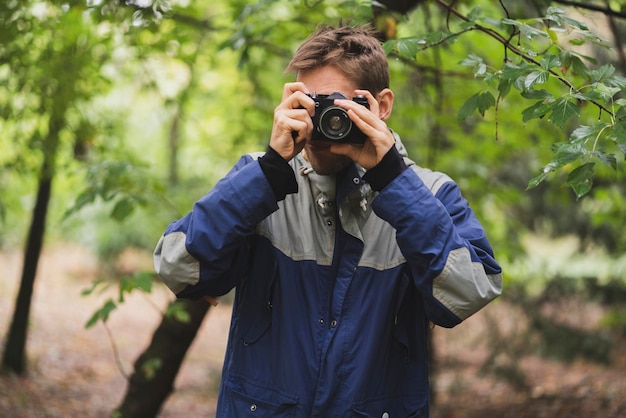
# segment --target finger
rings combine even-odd
[[[354,94],[358,96],[364,96],[367,100],[369,107],[370,111],[375,115],[378,115],[379,111],[379,105],[377,100],[376,99],[369,90],[356,90],[355,89]]]
[[[377,102],[373,99],[373,109],[369,108],[369,109],[361,104],[351,100],[335,99],[335,105],[341,107],[350,114],[351,110],[355,116],[367,123],[374,125],[380,119],[376,116],[378,111],[378,106]],[[353,119],[353,122],[358,123],[357,119]],[[353,117],[351,115],[351,120]]]
[[[309,117],[313,117],[315,113],[315,103],[313,99],[307,93],[297,90],[291,94],[279,104],[275,110],[306,109]]]
[[[283,92],[282,100],[280,101],[284,102],[291,96],[295,93],[297,92],[301,92],[306,94],[310,93],[304,84],[305,83],[299,82],[290,82],[292,83],[287,83],[284,85]]]
[[[292,139],[300,141],[309,138],[313,128],[311,119],[305,109],[284,109],[276,113],[276,122],[278,129],[282,132],[290,135]],[[291,132],[296,132],[295,137]]]

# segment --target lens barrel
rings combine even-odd
[[[339,141],[348,136],[352,128],[352,122],[345,110],[336,106],[329,106],[322,111],[319,117],[319,126],[320,132],[330,140]]]

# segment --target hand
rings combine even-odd
[[[378,95],[386,95],[384,98],[385,102],[384,106],[389,108],[381,109],[381,106],[369,91],[363,90],[355,90],[355,95],[363,95],[367,100],[369,105],[369,109],[351,100],[335,100],[335,104],[347,111],[348,115],[354,124],[364,133],[367,138],[363,145],[347,144],[333,144],[331,147],[331,152],[347,156],[367,170],[371,169],[378,164],[395,143],[395,139],[386,124],[385,120],[391,110],[391,106],[393,102],[393,94],[390,90],[386,89]]]
[[[269,145],[282,156],[285,160],[289,160],[302,151],[307,139],[311,137],[313,128],[312,120],[315,110],[315,102],[307,95],[308,90],[303,83],[299,82],[285,83],[281,103],[275,108],[273,126]]]

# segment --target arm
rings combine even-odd
[[[429,319],[439,325],[449,327],[454,326],[480,309],[500,294],[502,287],[501,269],[494,258],[492,249],[479,222],[455,183],[445,176],[424,169],[424,176],[430,176],[434,184],[441,184],[435,192],[431,191],[413,169],[402,169],[398,175],[391,180],[376,167],[366,174],[370,182],[383,188],[372,204],[376,214],[388,222],[397,230],[397,242],[406,258],[416,285],[422,294]],[[391,172],[388,167],[384,172]]]
[[[192,211],[185,217],[171,224],[160,239],[154,252],[155,269],[167,285],[178,297],[197,298],[205,295],[218,296],[226,293],[239,283],[247,271],[249,252],[248,238],[254,233],[257,224],[278,209],[277,202],[285,198],[286,194],[298,192],[294,173],[288,163],[303,147],[312,130],[310,113],[314,112],[312,99],[305,94],[307,90],[302,83],[288,83],[284,86],[282,102],[275,109],[273,127],[267,152],[255,162],[251,156],[243,157],[227,176],[220,181],[210,193],[196,203]]]
[[[155,269],[172,291],[180,297],[197,298],[205,295],[218,296],[226,293],[236,285],[246,273],[248,252],[248,238],[253,234],[258,223],[278,209],[277,201],[283,199],[286,194],[297,191],[295,175],[286,161],[270,149],[265,155],[255,162],[251,156],[244,156],[231,171],[205,196],[197,202],[191,212],[181,219],[170,224],[159,241],[154,253]]]

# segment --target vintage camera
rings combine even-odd
[[[312,119],[314,130],[313,128],[312,140],[323,141],[328,141],[357,144],[364,144],[366,137],[357,126],[353,124],[346,111],[333,103],[335,99],[347,99],[342,93],[335,92],[329,95],[314,94],[309,95],[315,102],[315,114]],[[351,99],[369,109],[369,105],[365,97],[359,95]]]

